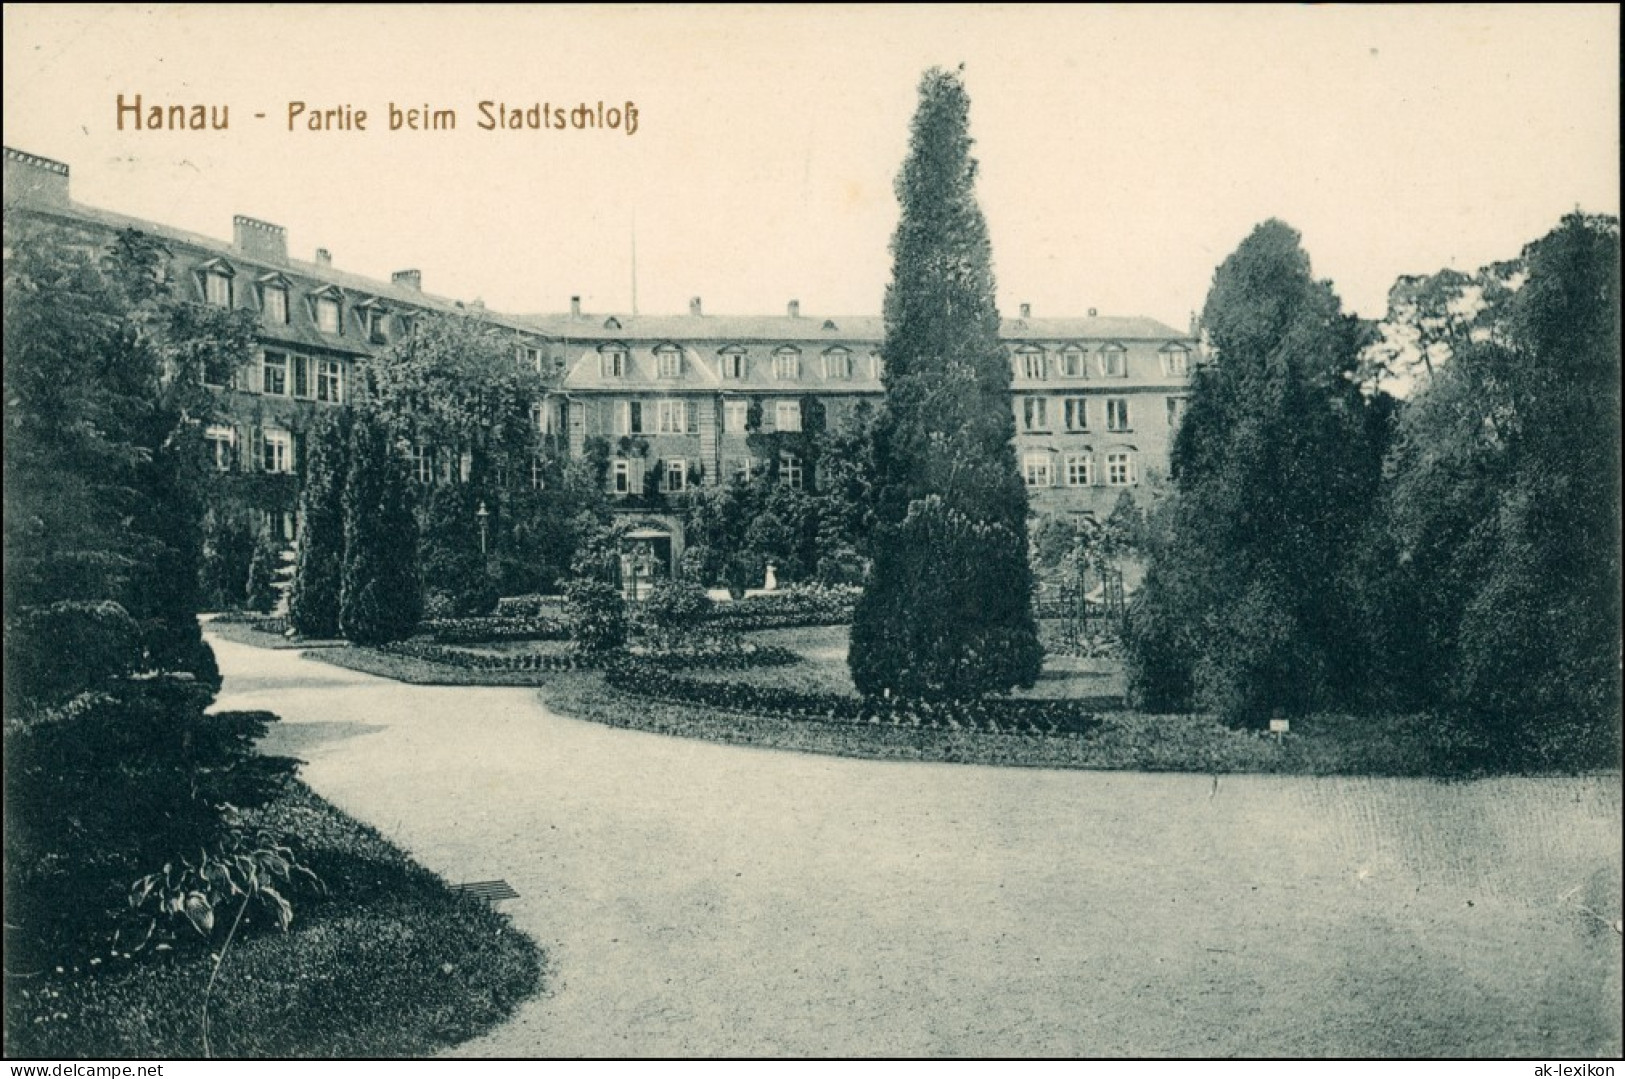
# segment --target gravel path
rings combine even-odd
[[[226,681],[221,707],[263,707],[283,715],[266,748],[305,758],[304,778],[324,796],[380,829],[450,881],[505,878],[522,896],[501,906],[549,951],[550,990],[501,1028],[455,1052],[483,1056],[945,1055],[1174,1056],[1618,1056],[1621,1041],[1620,891],[1621,810],[1619,777],[1439,784],[1421,781],[1159,775],[998,769],[807,756],[673,739],[554,717],[531,689],[411,687],[275,652],[214,640]]]

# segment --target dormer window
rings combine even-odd
[[[1170,345],[1161,352],[1164,374],[1169,377],[1186,377],[1189,372],[1189,349],[1180,345]]]
[[[616,345],[607,345],[600,348],[600,364],[602,377],[611,378],[624,378],[627,373],[627,352],[624,346]]]
[[[850,351],[844,348],[835,348],[827,351],[823,354],[824,364],[824,375],[826,379],[837,380],[849,380],[852,376],[852,357]]]
[[[515,347],[515,358],[516,364],[521,370],[529,369],[541,374],[544,369],[544,352],[542,348],[520,344]]]
[[[313,316],[318,330],[324,334],[337,335],[342,332],[342,317],[339,290],[330,286],[315,293],[312,299]]]
[[[1085,378],[1087,373],[1084,349],[1077,346],[1067,346],[1062,350],[1060,362],[1062,377],[1073,378]]]
[[[388,343],[387,327],[388,323],[388,313],[375,299],[368,299],[357,306],[361,324],[370,344],[382,346]],[[323,332],[338,332],[325,330]]]
[[[1017,352],[1018,369],[1025,378],[1035,380],[1042,380],[1046,375],[1045,352],[1038,348],[1024,348]]]
[[[288,288],[283,284],[268,284],[262,289],[263,314],[266,321],[274,325],[284,325],[288,323]]]
[[[800,377],[800,352],[793,348],[786,347],[778,350],[774,353],[774,370],[775,378],[782,380],[793,380]]]
[[[230,265],[219,259],[214,259],[202,266],[202,280],[205,302],[210,305],[230,309],[234,302],[234,290],[233,285],[234,271]]]
[[[676,346],[666,345],[656,349],[657,372],[660,378],[680,378],[683,372],[682,353]]]
[[[1099,353],[1098,362],[1100,373],[1103,377],[1127,377],[1126,350],[1120,345],[1110,344],[1102,347]]]
[[[721,377],[725,379],[739,380],[745,378],[747,367],[746,354],[743,348],[733,347],[722,350],[720,354]]]

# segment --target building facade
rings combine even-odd
[[[738,317],[707,315],[696,297],[686,317],[584,312],[577,298],[566,314],[510,316],[425,293],[418,270],[401,270],[387,282],[344,272],[322,248],[309,261],[291,257],[282,226],[237,215],[230,242],[85,206],[70,200],[67,165],[5,148],[6,211],[47,223],[67,242],[102,248],[120,229],[136,229],[160,239],[172,258],[172,277],[192,301],[253,313],[259,338],[255,360],[217,388],[221,408],[206,432],[217,469],[234,476],[269,478],[279,531],[292,539],[294,500],[307,432],[319,414],[350,399],[358,363],[413,331],[414,321],[428,313],[476,313],[512,337],[516,360],[543,373],[554,387],[534,409],[534,419],[548,441],[579,457],[600,440],[608,458],[604,481],[610,498],[644,517],[638,534],[658,543],[661,560],[671,564],[682,551],[682,495],[693,488],[766,473],[791,486],[815,485],[806,463],[787,450],[762,460],[760,436],[836,428],[861,404],[882,400],[881,318],[805,315],[792,300],[781,317]],[[1108,515],[1120,496],[1163,472],[1188,391],[1195,337],[1144,317],[1040,318],[1024,305],[1000,327],[1011,365],[1017,459],[1036,513]],[[419,450],[412,467],[420,483],[456,482],[467,463]],[[645,502],[656,493],[665,512],[651,512]]]

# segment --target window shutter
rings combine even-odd
[[[250,427],[248,431],[247,445],[248,451],[248,466],[244,471],[263,471],[264,459],[263,447],[264,443],[263,432],[257,427]]]
[[[695,401],[689,400],[682,403],[684,419],[683,426],[685,432],[691,434],[697,432],[697,413]]]
[[[616,405],[616,431],[620,434],[630,434],[630,402],[620,400]]]

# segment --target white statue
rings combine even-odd
[[[764,584],[764,591],[772,591],[776,590],[777,586],[775,566],[769,563],[766,568]]]

